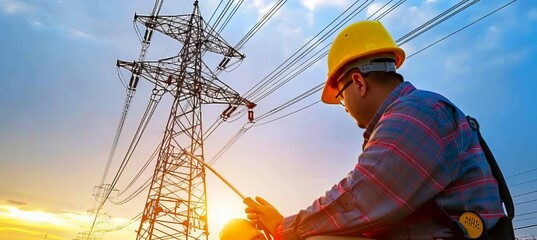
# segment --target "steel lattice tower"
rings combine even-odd
[[[150,188],[137,234],[137,239],[208,239],[207,201],[205,179],[206,172],[203,164],[193,158],[204,159],[203,133],[201,104],[210,104],[247,105],[251,109],[254,105],[225,84],[221,82],[202,60],[204,52],[211,52],[223,55],[227,58],[233,57],[241,59],[245,57],[224,41],[201,17],[197,1],[195,1],[192,14],[183,15],[135,16],[135,20],[149,29],[153,29],[181,42],[183,46],[178,55],[155,61],[126,62],[118,60],[117,65],[132,72],[131,85],[137,86],[138,78],[142,77],[155,84],[155,91],[171,94],[174,99],[159,153]]]

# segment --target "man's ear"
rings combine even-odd
[[[365,80],[362,74],[358,72],[354,73],[352,73],[351,77],[354,83],[358,85],[359,92],[361,97],[362,97],[366,96],[368,88],[367,82]]]

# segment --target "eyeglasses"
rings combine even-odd
[[[353,81],[352,80],[348,82],[347,82],[337,94],[335,97],[335,98],[339,100],[340,104],[343,106],[345,106],[344,98],[342,94],[345,89],[348,88]]]

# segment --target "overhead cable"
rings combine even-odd
[[[90,229],[90,236],[96,223],[99,213],[110,196],[116,185],[119,179],[131,157],[138,144],[141,137],[146,128],[149,121],[152,117],[158,103],[160,101],[161,95],[155,93],[159,92],[153,91],[151,98],[144,114],[135,134],[119,168],[117,171],[115,176],[110,185],[109,189],[104,194],[96,210],[96,213],[92,225]]]
[[[407,0],[401,0],[396,3],[397,4],[392,5],[389,9],[381,13],[381,15],[380,15],[376,18],[375,19],[375,20],[379,20],[386,16],[386,15],[390,13],[397,8],[403,3]]]
[[[288,1],[286,0],[278,0],[269,10],[269,11],[262,16],[260,20],[256,22],[256,23],[235,46],[235,49],[241,49],[255,34],[283,5]]]
[[[124,125],[131,103],[132,99],[134,95],[135,91],[134,89],[127,89],[127,94],[124,102],[124,106],[121,115],[119,123],[116,132],[112,145],[102,177],[99,185],[103,185],[106,179],[108,172],[118,144]]]
[[[497,9],[491,13],[490,13],[475,21],[474,23],[481,20],[486,17],[498,11],[514,2],[515,0]],[[454,34],[463,30],[468,27],[468,26],[474,24],[472,23],[468,25],[451,34],[436,42],[427,47],[428,48],[433,45],[442,40],[453,35]],[[426,49],[423,49],[409,56],[408,58],[417,54]],[[257,84],[254,88],[250,89],[249,92],[260,84],[263,80]],[[232,142],[236,142],[238,139],[237,140],[235,136],[232,140]],[[226,149],[230,149],[230,145],[226,145]],[[398,6],[404,1],[399,1],[397,6]],[[390,12],[393,11],[393,7],[389,9]],[[277,69],[281,67],[284,64],[281,64],[281,65],[277,67]],[[240,112],[236,114],[241,114],[242,111],[240,111]],[[269,74],[268,76],[263,79],[265,79],[269,76],[271,75]],[[381,15],[381,17],[385,16],[386,15]],[[290,58],[286,60],[287,62]],[[282,118],[278,118],[278,120],[280,119]],[[273,72],[276,71],[275,69]],[[305,44],[304,46],[306,46]],[[314,102],[313,104],[315,104]],[[244,114],[243,112],[242,114]],[[244,134],[243,132],[242,134]],[[535,170],[537,170],[536,168]],[[296,55],[296,52],[295,53]]]
[[[507,178],[507,179],[515,177],[526,174],[532,172],[537,171],[537,168],[533,168],[535,169],[531,169],[517,174],[512,175],[508,177]]]
[[[379,8],[367,18],[369,20],[370,19],[379,12],[383,9],[394,0],[389,0],[391,1],[386,2],[383,6]]]
[[[537,199],[534,199],[526,201],[516,203],[513,205],[521,205],[530,203],[537,202]]]
[[[234,1],[228,1],[225,6],[224,8],[215,21],[212,25],[211,27],[214,31],[215,30],[220,22],[224,17],[227,13],[227,12],[231,6],[233,2]]]
[[[373,0],[367,0],[355,9],[344,18],[338,23],[335,26],[329,27],[333,24],[340,18],[353,8],[359,1],[357,1],[354,3],[312,38],[275,69],[253,87],[245,93],[246,98],[252,99],[262,94],[261,91],[266,90],[267,86],[272,82],[279,76],[300,60],[317,46],[328,38],[332,34],[339,29],[339,27],[348,22],[352,16],[353,17],[363,10],[367,6],[373,2]],[[326,33],[323,32],[328,29]],[[320,35],[324,33],[321,37]]]
[[[239,3],[237,3],[231,12],[220,26],[218,30],[216,32],[220,34],[227,25],[231,19],[235,14],[238,9],[242,4],[244,0],[239,0]]]
[[[328,54],[328,50],[324,50],[326,49],[331,45],[329,44],[322,48],[316,53],[313,56],[317,55],[317,57],[313,59],[309,58],[310,62],[304,62],[304,64],[298,66],[289,72],[279,80],[274,83],[272,89],[269,90],[257,98],[256,97],[253,101],[257,103],[267,97],[281,87],[309,68],[323,58]]]
[[[537,217],[531,217],[529,218],[521,218],[523,219],[518,218],[512,221],[514,222],[518,222],[530,220],[537,219]]]
[[[141,169],[135,176],[128,184],[128,185],[121,190],[119,191],[118,196],[120,196],[127,191],[130,187],[134,185],[134,184],[142,174],[147,168],[152,161],[157,157],[158,153],[159,150],[162,144],[161,142],[155,149],[151,155]]]
[[[458,3],[445,11],[436,16],[418,27],[404,35],[395,41],[398,42],[399,42],[410,36],[415,33],[437,20],[445,15],[450,12],[459,7],[468,1],[469,0],[463,0]]]
[[[220,0],[219,4],[217,6],[211,15],[211,17],[209,19],[207,23],[210,23],[216,13],[220,7],[223,1],[224,0]]]
[[[114,232],[125,228],[135,222],[136,222],[141,219],[142,213],[139,214],[125,223],[116,227],[109,229],[104,229],[98,231],[100,232]]]
[[[405,38],[400,38],[400,39],[396,41],[400,46],[419,36],[433,28],[439,24],[451,18],[462,11],[466,9],[472,5],[478,2],[480,0],[475,0],[451,13],[445,17],[424,28],[424,29],[415,34]],[[431,24],[430,23],[426,23],[419,27],[421,27],[427,25]],[[451,10],[442,13],[441,15],[451,11]]]
[[[528,225],[520,227],[513,228],[515,229],[513,230],[519,230],[529,228],[537,227],[537,224],[532,224],[534,225]]]
[[[408,56],[407,59],[412,57],[426,50],[431,47],[448,38],[467,28],[472,25],[478,22],[495,13],[515,2],[517,0],[514,0],[504,5],[476,20],[453,32],[442,38],[432,43]],[[537,169],[527,171],[533,171],[537,170]]]
[[[276,121],[294,114],[306,109],[320,102],[320,100],[318,100],[314,102],[305,106],[294,111],[276,118],[265,122],[258,123],[253,127],[257,127],[265,125]]]
[[[523,196],[537,193],[537,189],[536,191],[532,191],[516,195],[515,194],[512,198],[520,197]]]

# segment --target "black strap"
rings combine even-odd
[[[479,143],[483,150],[494,177],[498,181],[499,192],[502,199],[505,205],[507,213],[507,218],[514,219],[514,207],[512,198],[504,178],[502,173],[490,149],[485,141],[482,137],[479,129],[479,125],[476,119],[469,116],[467,116],[468,123],[473,130],[477,132],[479,139]]]
[[[511,221],[514,217],[514,207],[512,198],[502,173],[490,149],[481,135],[479,129],[479,125],[476,119],[469,116],[467,116],[467,121],[472,129],[478,133],[479,143],[484,153],[491,170],[493,176],[498,183],[500,197],[504,203],[507,213],[507,217],[509,220],[509,230],[514,237]],[[447,212],[443,209],[433,200],[431,200],[423,207],[428,210],[431,216],[441,224],[451,229],[454,235],[453,239],[467,239],[463,231],[463,227],[458,225],[457,222],[453,221]],[[489,236],[486,230],[482,236],[477,239],[488,239],[495,236]]]

